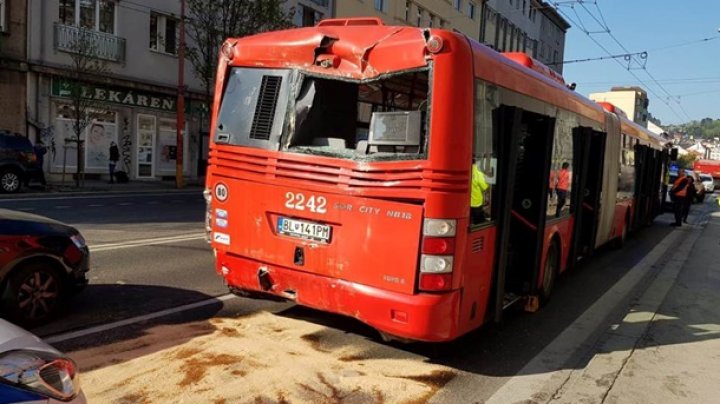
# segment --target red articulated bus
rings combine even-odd
[[[629,230],[652,221],[659,211],[661,181],[667,158],[661,140],[624,117],[567,89],[561,77],[523,54],[500,54],[456,32],[401,26],[386,26],[377,18],[324,20],[319,25],[227,40],[221,50],[213,108],[209,164],[206,187],[208,235],[216,255],[216,269],[234,293],[247,297],[285,299],[313,308],[351,316],[379,330],[385,338],[427,341],[449,341],[501,316],[504,308],[517,301],[534,310],[550,296],[556,276],[609,241],[623,240]],[[471,212],[471,181],[474,164],[484,182],[483,203]],[[555,178],[564,178],[565,184],[559,187]]]

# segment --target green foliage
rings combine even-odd
[[[190,39],[187,50],[187,57],[193,66],[195,73],[201,80],[209,100],[214,84],[214,80],[220,48],[226,39],[246,36],[262,32],[291,27],[294,10],[285,13],[283,6],[286,0],[188,0],[187,32]]]
[[[671,133],[676,132],[682,132],[686,133],[690,136],[692,136],[696,139],[711,139],[716,137],[720,137],[720,119],[705,118],[699,121],[691,121],[691,122],[679,125],[673,125],[666,127],[667,131]]]
[[[679,167],[681,168],[692,169],[695,161],[699,158],[698,154],[694,152],[690,152],[685,155],[679,156],[677,162]]]

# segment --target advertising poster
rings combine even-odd
[[[158,147],[158,163],[157,167],[160,172],[174,172],[176,168],[177,149],[176,145],[177,136],[175,131],[167,131],[161,130],[159,134]]]
[[[116,128],[114,124],[103,122],[93,122],[86,130],[86,141],[85,145],[86,159],[86,171],[93,170],[107,170],[109,162],[109,150],[112,141],[117,143]]]

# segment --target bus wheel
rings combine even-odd
[[[557,275],[559,271],[560,254],[557,242],[553,241],[546,255],[543,272],[543,279],[541,293],[541,305],[546,304],[549,300],[552,293]]]

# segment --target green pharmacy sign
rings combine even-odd
[[[112,88],[80,83],[79,90],[81,98],[96,101],[128,106],[148,108],[171,112],[176,112],[177,106],[175,97],[127,89]],[[51,93],[53,97],[73,98],[73,85],[70,81],[60,78],[53,78],[51,88]]]

